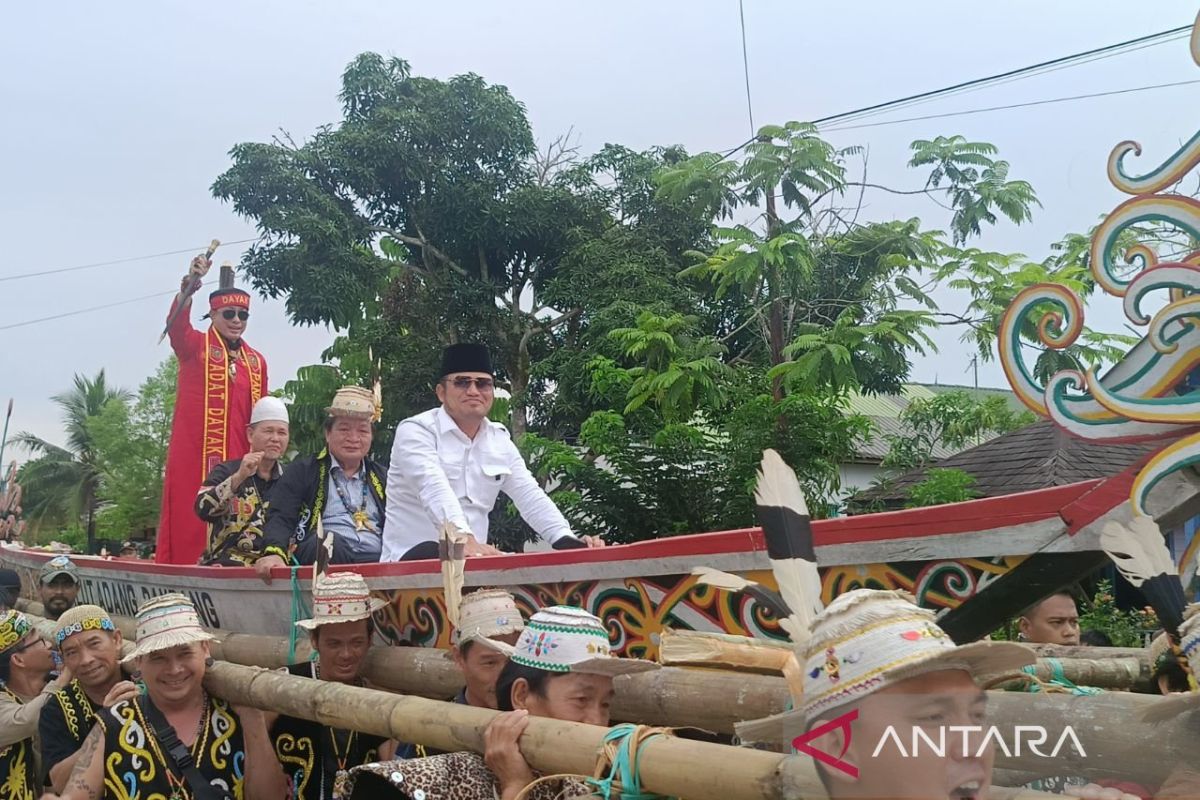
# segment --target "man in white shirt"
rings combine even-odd
[[[473,536],[466,544],[466,556],[500,554],[488,541],[489,515],[501,490],[512,499],[525,522],[556,549],[605,546],[602,538],[591,536],[576,537],[564,517],[536,481],[524,463],[506,428],[486,418],[494,402],[494,375],[488,350],[479,344],[455,344],[443,352],[441,376],[435,390],[441,406],[403,420],[396,430],[387,482],[387,512],[381,562],[437,557],[439,529],[446,520]]]

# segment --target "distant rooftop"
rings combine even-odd
[[[976,480],[972,488],[985,498],[1064,485],[1116,475],[1165,444],[1161,441],[1143,444],[1109,444],[1071,437],[1048,420],[1042,420],[946,458],[928,466],[909,471],[887,485],[859,492],[855,497],[855,503],[881,503],[887,507],[901,506],[908,500],[910,487],[924,479],[929,468],[955,468],[971,474]]]
[[[887,436],[905,436],[909,431],[899,417],[912,401],[932,399],[938,395],[954,391],[961,391],[980,399],[997,396],[1004,397],[1015,411],[1022,411],[1026,409],[1010,390],[991,388],[975,388],[961,385],[905,383],[900,394],[852,395],[848,403],[848,411],[870,418],[874,428],[873,434],[858,445],[855,460],[860,463],[878,463],[888,454],[890,447]],[[960,451],[938,445],[933,448],[932,457],[935,461],[949,457]]]

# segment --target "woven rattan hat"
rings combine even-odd
[[[454,632],[452,640],[455,645],[461,645],[471,640],[484,639],[522,632],[526,626],[512,595],[500,589],[488,589],[474,592],[463,597],[459,607],[459,626]]]
[[[375,398],[371,391],[357,386],[348,386],[340,389],[336,392],[330,407],[326,408],[326,413],[333,417],[344,417],[356,419],[378,420],[380,409],[377,408]]]
[[[168,593],[144,602],[137,611],[136,645],[130,654],[121,660],[123,664],[145,655],[185,644],[215,640],[214,636],[203,629],[194,606],[186,596],[178,593]]]
[[[374,612],[386,605],[386,601],[370,597],[370,591],[363,577],[355,572],[340,572],[320,577],[313,589],[313,618],[297,621],[295,625],[306,630],[313,630],[322,625],[356,621],[370,618]]]
[[[540,610],[531,617],[514,647],[492,639],[483,640],[488,646],[507,654],[512,661],[523,665],[549,671],[614,676],[658,669],[658,664],[644,660],[621,658],[612,655],[607,632],[599,618],[582,609],[568,606],[554,606]]]
[[[860,589],[840,595],[814,619],[804,654],[804,690],[801,711],[810,721],[831,709],[853,702],[893,684],[918,675],[944,670],[964,670],[974,677],[1019,671],[1023,667],[1036,662],[1035,651],[1022,645],[1005,642],[977,642],[958,647],[936,623],[934,613],[916,605],[913,595],[900,591]]]

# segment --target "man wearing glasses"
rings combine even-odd
[[[246,432],[255,403],[268,392],[267,365],[262,355],[246,344],[243,337],[248,324],[250,294],[232,286],[232,268],[222,267],[221,287],[209,296],[210,327],[204,333],[195,329],[189,319],[191,299],[181,292],[172,306],[168,336],[179,363],[175,410],[167,458],[155,560],[161,563],[196,564],[207,544],[207,526],[192,509],[199,489],[208,474],[220,463],[245,457],[249,446]],[[204,255],[194,259],[182,285],[184,290],[207,274],[212,262]],[[175,312],[182,302],[182,313]]]
[[[434,390],[441,406],[402,421],[396,431],[388,473],[387,514],[381,561],[437,558],[439,530],[445,521],[472,535],[466,546],[466,556],[495,555],[501,552],[488,543],[489,515],[501,491],[510,497],[525,522],[556,549],[605,546],[600,537],[576,537],[565,518],[532,476],[505,427],[488,419],[494,400],[494,372],[488,350],[482,345],[465,343],[450,346],[444,350],[439,380]]]
[[[47,683],[47,676],[53,665],[50,644],[19,611],[11,610],[0,614],[0,787],[11,790],[5,797],[37,797],[41,790],[40,744],[37,740],[39,718],[42,709],[53,695],[73,680],[70,670],[66,668],[57,680]]]

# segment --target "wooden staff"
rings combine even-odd
[[[175,306],[167,321],[163,331],[156,344],[160,344],[169,332],[171,327],[181,314],[185,313],[185,304],[199,289],[203,282],[201,277],[193,277],[186,286],[177,293],[175,300]],[[213,239],[204,255],[205,259],[210,259],[220,244],[219,240]]]

